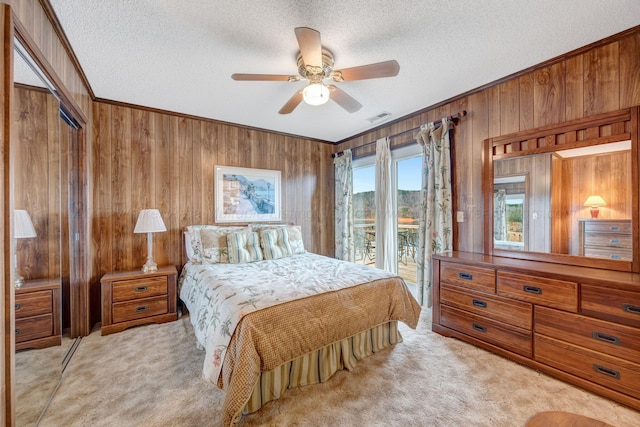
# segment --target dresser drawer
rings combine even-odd
[[[631,235],[605,234],[585,233],[585,246],[607,248],[615,248],[631,250],[632,248],[632,240]]]
[[[497,296],[461,288],[456,286],[443,283],[440,290],[440,303],[448,305],[463,310],[469,311],[473,313],[528,330],[532,330],[532,306],[530,303],[508,299]]]
[[[636,398],[640,398],[640,365],[621,359],[541,335],[535,333],[535,360],[541,362],[577,376]]]
[[[497,275],[497,293],[500,295],[531,302],[532,303],[557,308],[573,312],[577,312],[578,306],[578,283],[514,273],[499,271]]]
[[[495,270],[493,269],[443,261],[440,264],[440,275],[441,281],[461,286],[488,292],[495,293],[495,287],[496,279]]]
[[[636,327],[640,327],[640,292],[635,292],[605,288],[589,285],[581,285],[581,312],[587,315]]]
[[[167,294],[167,281],[166,277],[152,277],[134,280],[130,280],[115,282],[113,284],[113,291],[112,298],[114,303],[117,302],[128,301],[156,296],[165,295]]]
[[[446,306],[441,306],[440,321],[442,325],[479,339],[496,345],[500,347],[527,357],[532,357],[532,346],[531,333],[521,329],[477,315]]]
[[[39,291],[16,295],[15,300],[15,313],[16,319],[38,315],[51,313],[53,308],[53,298],[52,293],[49,289],[44,291]]]
[[[608,248],[588,246],[585,245],[584,250],[584,256],[590,257],[605,258],[615,260],[632,261],[632,251],[627,249],[619,248]]]
[[[591,233],[623,234],[632,235],[632,225],[630,220],[613,220],[609,221],[605,220],[591,220],[589,221],[585,221],[584,228],[585,233],[593,232]]]
[[[624,359],[640,362],[640,329],[634,328],[596,319],[543,307],[537,306],[535,310],[535,332],[541,334]]]
[[[113,304],[113,322],[116,323],[168,313],[167,299],[166,295],[161,297],[149,298]]]
[[[26,318],[16,319],[15,324],[15,329],[16,343],[19,343],[40,338],[50,337],[53,333],[53,322],[52,313],[41,315]]]

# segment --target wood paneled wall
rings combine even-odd
[[[214,165],[234,166],[277,170],[281,170],[283,221],[301,225],[306,249],[320,254],[333,255],[334,241],[333,207],[334,203],[333,170],[331,154],[333,145],[243,128],[206,120],[199,120],[103,102],[95,102],[93,114],[92,169],[93,206],[92,229],[93,258],[92,301],[93,313],[99,315],[98,297],[100,276],[109,271],[141,268],[146,258],[146,234],[133,234],[139,210],[146,208],[159,208],[168,231],[154,234],[153,259],[160,265],[172,264],[180,268],[182,259],[182,230],[189,224],[214,224]]]
[[[336,146],[335,151],[353,148],[385,136],[392,135],[464,110],[468,111],[468,116],[460,121],[454,132],[454,187],[457,210],[465,212],[465,222],[457,224],[455,247],[459,251],[483,252],[483,230],[484,214],[482,194],[482,144],[484,139],[629,107],[640,104],[640,26],[631,32],[591,48],[550,61],[531,71],[481,90],[471,92],[409,118],[346,141]],[[392,140],[393,145],[401,144],[411,138],[400,138]],[[355,155],[362,155],[373,151],[369,148],[355,151]]]
[[[38,237],[18,240],[18,262],[21,275],[27,280],[60,277],[60,267],[62,199],[62,195],[66,188],[66,180],[61,180],[61,162],[66,162],[66,153],[61,153],[59,106],[58,102],[49,92],[16,88],[14,94],[13,134],[12,138],[14,150],[13,174],[14,178],[14,208],[28,210]]]

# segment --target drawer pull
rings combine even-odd
[[[617,345],[620,345],[620,341],[619,337],[603,333],[597,331],[593,331],[592,336],[595,339],[605,342]]]
[[[138,312],[147,311],[149,308],[149,306],[147,305],[143,306],[139,306],[135,308],[135,311]]]
[[[538,294],[542,294],[542,290],[541,288],[527,285],[524,285],[523,288],[524,291],[528,293]]]
[[[14,310],[19,310],[21,307],[21,303],[16,303],[14,307],[16,309]]]
[[[616,379],[620,379],[620,372],[616,370],[609,368],[596,364],[594,364],[593,367],[594,371],[595,371],[602,374]]]
[[[616,245],[620,244],[620,240],[618,239],[610,239],[610,244]]]
[[[610,231],[620,231],[620,226],[610,226]]]
[[[617,260],[621,259],[621,256],[617,254],[611,254],[610,257],[611,259],[615,259]]]
[[[486,302],[474,299],[473,298],[472,303],[473,305],[477,307],[485,308],[487,307],[487,303]]]
[[[15,329],[15,334],[18,335],[22,332],[21,331],[18,327],[18,329]]]
[[[134,289],[135,292],[143,292],[148,290],[148,286],[136,286]]]
[[[472,274],[468,273],[459,272],[459,278],[466,280],[472,280]]]
[[[479,325],[475,324],[477,323],[472,323],[472,327],[473,329],[481,332],[486,333],[487,329],[486,327]]]
[[[634,314],[640,314],[640,306],[624,303],[623,306],[623,310],[626,312]]]

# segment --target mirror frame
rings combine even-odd
[[[61,108],[78,123],[77,141],[78,147],[77,152],[70,156],[71,168],[78,168],[76,176],[78,181],[70,198],[76,214],[70,233],[74,233],[77,239],[70,239],[70,278],[71,338],[89,335],[91,330],[90,319],[88,241],[88,155],[86,126],[89,121],[77,102],[31,37],[26,29],[8,4],[2,4],[0,11],[0,18],[2,22],[2,64],[3,84],[1,93],[2,101],[2,135],[0,148],[3,153],[2,177],[3,181],[2,203],[3,207],[1,228],[3,238],[4,254],[2,261],[4,268],[3,280],[0,284],[4,298],[2,310],[4,314],[5,325],[2,336],[4,397],[1,402],[1,417],[4,425],[15,425],[15,333],[14,293],[12,278],[13,274],[11,252],[11,244],[13,237],[13,208],[12,191],[9,167],[12,150],[11,141],[11,129],[13,109],[13,96],[14,37],[16,37],[57,90]]]
[[[562,123],[491,138],[484,140],[482,161],[483,165],[482,187],[484,206],[484,253],[488,255],[527,260],[539,261],[630,272],[640,272],[639,195],[639,179],[640,161],[638,145],[640,134],[639,124],[640,114],[640,105],[629,108],[573,120]],[[494,170],[493,161],[498,160],[603,144],[631,139],[632,203],[632,224],[633,256],[632,261],[624,261],[562,254],[494,249],[493,244],[493,210]]]

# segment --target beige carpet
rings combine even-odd
[[[403,343],[361,361],[353,372],[340,371],[327,383],[290,390],[280,399],[245,417],[241,423],[245,426],[520,426],[532,415],[541,411],[569,411],[599,419],[620,427],[640,426],[640,413],[457,340],[443,337],[430,331],[430,311],[425,310],[416,332],[402,325]],[[214,426],[219,424],[222,392],[200,377],[204,353],[196,349],[192,328],[186,316],[177,321],[162,325],[148,325],[103,337],[97,331],[83,339],[64,375],[62,383],[40,426]]]

